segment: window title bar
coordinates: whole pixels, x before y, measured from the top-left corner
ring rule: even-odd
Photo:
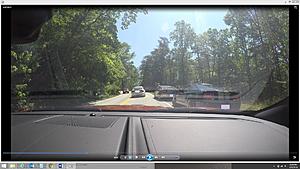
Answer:
[[[26,0],[28,1],[20,0],[1,0],[1,4],[4,5],[292,5],[299,4],[299,0],[243,0],[245,1],[237,0],[232,0],[228,1],[222,0],[183,0],[185,1],[179,0],[101,0],[103,1],[95,0],[91,0],[87,1],[83,0],[63,0],[65,1],[57,0],[46,1],[34,0]]]

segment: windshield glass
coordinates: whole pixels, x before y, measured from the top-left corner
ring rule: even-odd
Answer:
[[[158,109],[196,108],[204,110],[239,112],[249,110],[257,111],[268,107],[289,96],[289,13],[288,8],[198,8],[105,8],[89,7],[67,8],[52,8],[52,17],[43,25],[37,40],[31,43],[11,45],[11,111],[28,111],[38,109],[53,109],[63,107],[73,108],[80,107],[97,107],[114,105],[128,109],[135,109],[137,105],[142,110],[149,110],[149,105]]]
[[[139,86],[138,87],[134,87],[133,90],[140,90],[144,88],[140,86]]]

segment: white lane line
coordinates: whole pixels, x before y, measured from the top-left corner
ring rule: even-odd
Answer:
[[[62,116],[64,115],[55,115],[53,116],[52,116],[40,119],[33,122],[34,123],[35,123],[49,119]]]

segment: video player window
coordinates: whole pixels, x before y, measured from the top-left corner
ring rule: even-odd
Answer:
[[[77,161],[139,161],[244,160],[298,160],[298,96],[290,96],[290,92],[298,94],[298,24],[299,13],[298,6],[181,6],[109,6],[2,6],[2,43],[8,48],[2,51],[2,160],[27,161],[50,160]],[[296,78],[290,78],[291,69],[295,69]],[[293,112],[288,112],[291,104]],[[292,35],[293,30],[297,35]]]

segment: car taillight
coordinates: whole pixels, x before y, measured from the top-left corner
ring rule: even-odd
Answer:
[[[230,100],[236,100],[240,99],[240,96],[238,95],[232,95],[234,96],[230,96]]]
[[[202,96],[202,98],[207,99],[214,100],[212,99],[216,98],[215,93],[213,92],[204,92]]]

